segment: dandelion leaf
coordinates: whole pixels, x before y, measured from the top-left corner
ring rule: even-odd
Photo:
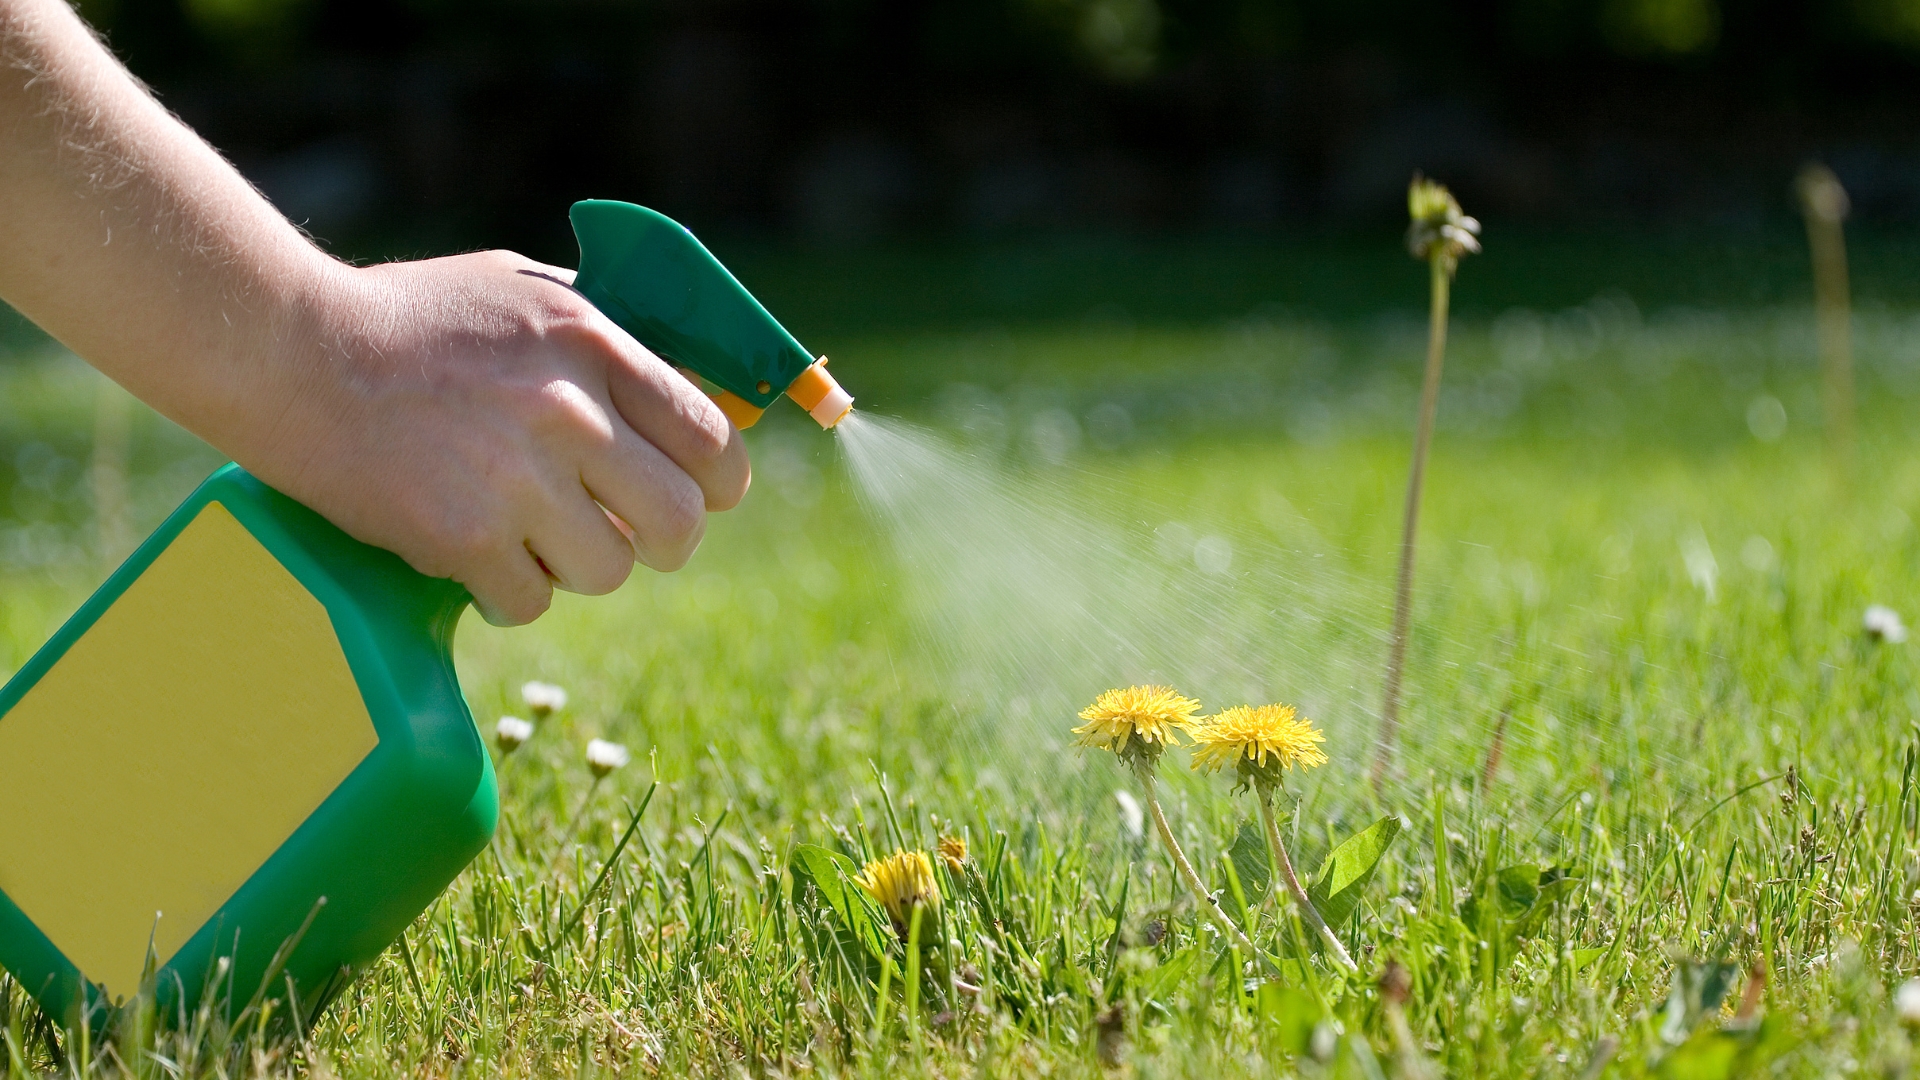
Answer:
[[[799,845],[793,853],[789,866],[794,884],[795,905],[813,905],[820,913],[830,915],[837,923],[839,943],[876,960],[887,955],[878,930],[884,916],[854,881],[859,868],[846,856],[815,845]],[[848,962],[867,966],[856,956],[847,956]]]
[[[1249,905],[1255,904],[1268,893],[1271,882],[1270,858],[1263,832],[1258,823],[1250,820],[1241,825],[1229,850],[1230,861]]]
[[[1524,864],[1502,868],[1496,875],[1494,892],[1499,902],[1500,914],[1511,919],[1519,919],[1531,912],[1539,898],[1542,874],[1538,867]]]
[[[1582,881],[1565,868],[1553,867],[1543,870],[1533,864],[1515,864],[1492,872],[1461,905],[1459,915],[1467,926],[1489,932],[1496,923],[1514,937],[1532,936],[1563,900],[1577,888]],[[1483,926],[1483,920],[1493,920]]]
[[[1779,1057],[1803,1043],[1779,1016],[1768,1016],[1756,1023],[1745,1024],[1737,1020],[1726,1022],[1725,1026],[1704,1023],[1683,1042],[1660,1059],[1654,1071],[1655,1076],[1672,1080],[1730,1080],[1734,1077],[1764,1075]]]
[[[1540,868],[1531,864],[1515,864],[1494,870],[1491,853],[1472,891],[1458,907],[1459,920],[1488,947],[1481,966],[1482,978],[1494,978],[1519,955],[1520,942],[1537,934],[1567,896],[1580,886],[1581,880],[1562,867]]]
[[[1308,1053],[1314,1030],[1325,1017],[1325,1011],[1318,1000],[1304,989],[1275,982],[1267,982],[1259,987],[1255,1000],[1256,1011],[1264,1022],[1275,1047],[1295,1057]]]
[[[1555,866],[1540,872],[1533,886],[1533,900],[1528,910],[1519,917],[1518,934],[1523,937],[1535,936],[1549,917],[1556,911],[1562,901],[1569,898],[1584,881],[1566,868]]]
[[[1185,947],[1147,974],[1141,983],[1142,994],[1145,999],[1167,1005],[1173,991],[1181,984],[1202,954],[1204,947],[1196,943]]]
[[[1357,907],[1364,889],[1372,877],[1380,861],[1401,829],[1400,819],[1390,815],[1338,845],[1327,855],[1308,890],[1309,896],[1325,921],[1332,927],[1345,922]]]
[[[1662,1038],[1670,1044],[1684,1043],[1704,1021],[1717,1014],[1722,1002],[1740,973],[1739,965],[1723,961],[1696,962],[1682,959],[1676,963],[1660,1033]]]
[[[1732,1040],[1714,1037],[1718,1032],[1702,1032],[1707,1037],[1691,1039],[1662,1060],[1657,1075],[1675,1080],[1723,1080],[1732,1076],[1739,1048]]]

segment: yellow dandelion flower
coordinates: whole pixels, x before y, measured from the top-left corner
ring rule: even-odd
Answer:
[[[1285,705],[1237,706],[1223,711],[1191,731],[1196,744],[1193,768],[1213,772],[1232,764],[1244,775],[1270,782],[1278,780],[1278,768],[1313,767],[1327,763],[1328,757],[1319,747],[1326,740],[1309,720],[1298,718],[1294,707]]]
[[[1106,691],[1078,715],[1086,724],[1071,730],[1078,736],[1077,745],[1109,750],[1124,757],[1130,751],[1156,757],[1167,745],[1178,745],[1177,732],[1191,730],[1200,704],[1167,686],[1147,685]]]
[[[868,862],[855,882],[886,910],[896,930],[903,938],[908,935],[912,910],[921,906],[933,914],[940,908],[940,896],[930,860],[923,851],[900,851],[888,857]]]
[[[960,873],[965,866],[968,856],[968,845],[965,837],[949,835],[940,837],[937,846],[937,855],[953,873]]]

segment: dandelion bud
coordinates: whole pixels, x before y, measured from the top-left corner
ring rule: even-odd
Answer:
[[[494,734],[495,743],[503,755],[513,753],[531,737],[534,731],[534,724],[524,719],[511,716],[503,716],[497,721]]]
[[[937,854],[950,871],[957,874],[963,870],[968,858],[968,844],[963,836],[941,836],[937,845]]]
[[[1449,276],[1453,273],[1461,256],[1468,253],[1478,253],[1481,249],[1478,238],[1482,226],[1476,219],[1465,215],[1457,201],[1446,187],[1428,179],[1416,172],[1409,187],[1408,200],[1410,223],[1407,239],[1409,250],[1414,257],[1423,261],[1439,259]]]
[[[1450,216],[1458,216],[1460,209],[1457,202],[1446,187],[1428,179],[1416,171],[1408,191],[1409,214],[1411,221],[1434,224],[1444,223]]]
[[[1826,166],[1816,163],[1809,163],[1799,173],[1795,184],[1803,209],[1807,216],[1826,223],[1837,224],[1845,219],[1850,211],[1850,200],[1836,175]]]
[[[867,863],[856,880],[857,884],[885,909],[898,935],[904,940],[910,936],[912,911],[923,907],[930,915],[938,913],[941,901],[931,863],[926,854],[919,851],[900,851],[888,857]]]
[[[1395,1006],[1403,1005],[1409,998],[1412,986],[1410,973],[1406,968],[1395,960],[1389,960],[1382,971],[1379,981],[1379,986],[1384,999]]]
[[[1901,1022],[1909,1025],[1920,1026],[1920,979],[1909,979],[1901,984],[1895,991],[1893,1003],[1896,1015]]]
[[[1908,633],[1899,614],[1890,608],[1876,604],[1868,607],[1863,616],[1863,629],[1867,636],[1877,642],[1896,644],[1904,641]]]
[[[624,745],[600,739],[592,739],[586,749],[586,758],[589,769],[597,779],[603,779],[614,771],[626,766],[630,760],[630,752]]]
[[[522,697],[535,719],[544,719],[552,713],[566,707],[568,699],[567,691],[560,686],[538,681],[529,681],[522,685]]]

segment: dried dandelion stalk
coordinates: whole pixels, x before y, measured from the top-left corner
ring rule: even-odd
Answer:
[[[1430,324],[1421,399],[1405,506],[1395,590],[1395,601],[1376,754],[1370,778],[1377,791],[1390,768],[1398,732],[1402,681],[1410,627],[1413,571],[1416,559],[1418,523],[1427,455],[1433,429],[1445,352],[1451,279],[1463,254],[1479,251],[1479,222],[1465,215],[1447,188],[1415,174],[1409,190],[1410,225],[1407,240],[1412,255],[1427,262],[1430,270]]]
[[[1810,163],[1801,170],[1796,182],[1811,251],[1814,286],[1818,350],[1821,363],[1826,444],[1836,478],[1844,486],[1851,472],[1854,452],[1854,399],[1849,272],[1842,224],[1850,211],[1849,198],[1834,173],[1821,163]]]

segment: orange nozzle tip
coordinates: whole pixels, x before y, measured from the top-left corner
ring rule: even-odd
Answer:
[[[854,400],[825,369],[826,358],[822,357],[805,371],[786,389],[786,394],[810,414],[822,428],[831,429],[849,414]]]
[[[753,426],[764,413],[764,409],[755,406],[729,391],[724,390],[709,395],[737,429],[744,430]]]

